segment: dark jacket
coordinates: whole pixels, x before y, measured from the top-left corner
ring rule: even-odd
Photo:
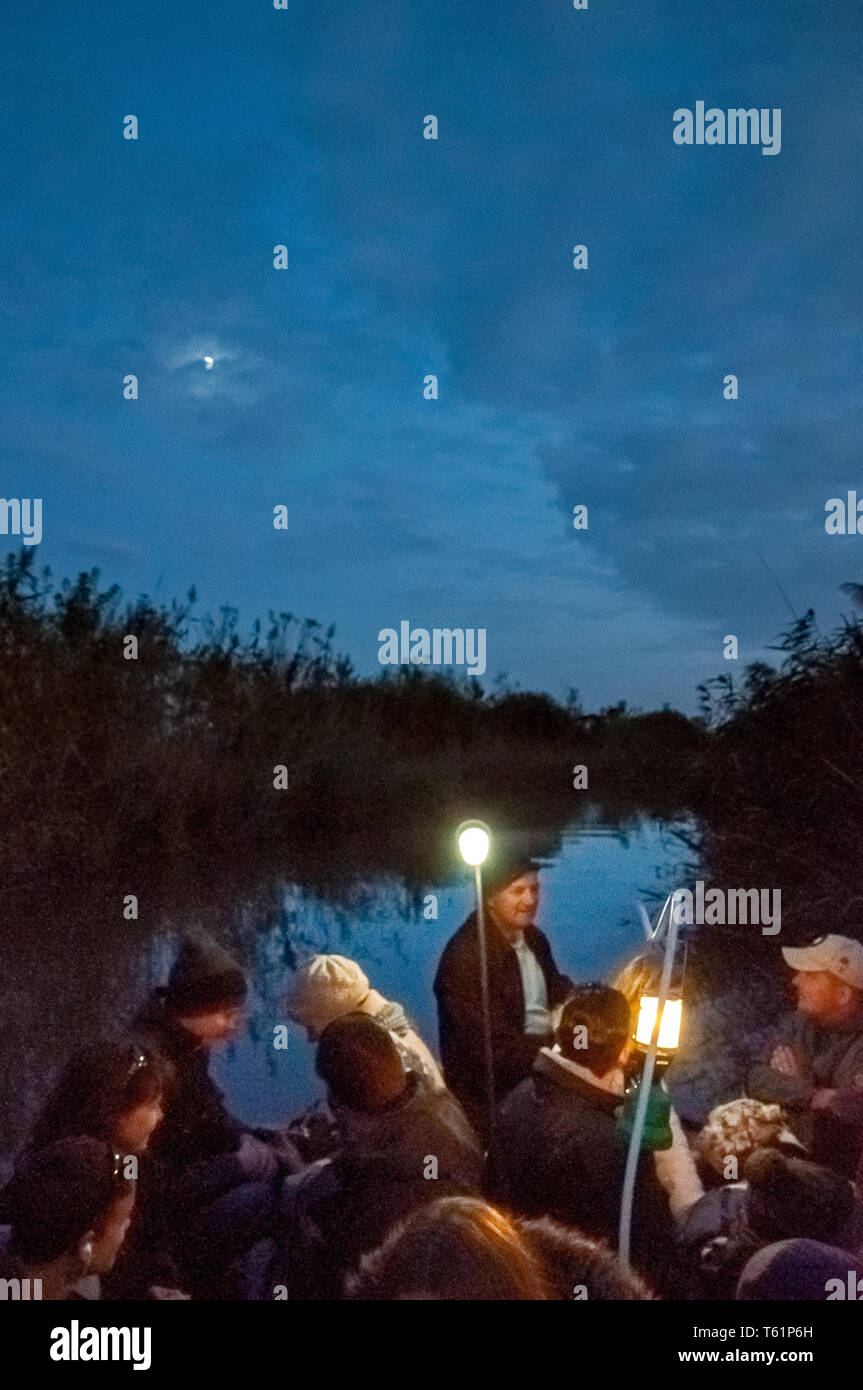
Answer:
[[[537,1058],[531,1075],[500,1104],[494,1142],[487,1164],[487,1188],[490,1199],[528,1217],[549,1216],[592,1237],[617,1244],[627,1145],[616,1133],[616,1112],[624,1100],[574,1073],[554,1056],[543,1051]],[[658,1292],[668,1292],[669,1262],[674,1223],[650,1153],[640,1156],[634,1194],[632,1226],[632,1262]]]
[[[250,1278],[249,1260],[239,1262],[234,1275],[240,1298],[274,1298],[273,1289],[285,1285],[291,1299],[341,1299],[344,1278],[365,1253],[379,1245],[393,1225],[419,1206],[442,1196],[479,1193],[482,1164],[480,1146],[457,1101],[446,1091],[435,1089],[420,1075],[411,1075],[407,1095],[393,1108],[374,1116],[339,1112],[343,1139],[336,1154],[285,1180],[282,1192],[280,1231],[268,1256],[265,1245],[249,1253],[254,1271]]]
[[[816,1159],[853,1178],[863,1146],[863,1018],[842,1028],[820,1026],[796,1011],[787,1013],[755,1041],[755,1059],[748,1076],[748,1093],[759,1100],[778,1103],[788,1110],[794,1131]],[[801,1064],[802,1076],[787,1076],[771,1067],[770,1059],[775,1048],[781,1045],[790,1047]],[[838,1093],[827,1110],[812,1111],[810,1102],[815,1089],[834,1089]]]
[[[692,1300],[733,1301],[740,1274],[749,1259],[765,1242],[750,1227],[750,1194],[748,1184],[742,1181],[724,1185],[706,1192],[688,1212],[677,1233],[678,1271],[681,1298]]]
[[[156,990],[145,1008],[134,1022],[134,1036],[146,1047],[153,1048],[165,1062],[169,1077],[164,1119],[153,1136],[151,1151],[154,1159],[177,1170],[238,1150],[245,1127],[228,1112],[223,1102],[222,1094],[209,1075],[209,1049],[201,1045],[180,1025],[166,1008],[161,990]]]
[[[460,1099],[473,1106],[484,1100],[484,1071],[478,929],[474,911],[445,946],[433,985],[438,1007],[440,1048],[446,1084]],[[496,1097],[500,1099],[529,1074],[539,1048],[550,1039],[524,1033],[524,995],[516,951],[488,919],[486,932],[492,1043]],[[524,930],[525,943],[536,957],[545,978],[550,1008],[563,1003],[573,988],[571,980],[557,969],[547,937],[533,925]]]
[[[732,1300],[744,1265],[758,1249],[788,1239],[809,1239],[850,1250],[859,1250],[863,1231],[863,1204],[850,1186],[846,1186],[847,1202],[838,1187],[842,1179],[814,1165],[796,1159],[798,1170],[787,1190],[773,1182],[756,1183],[755,1191],[747,1180],[722,1185],[705,1193],[688,1211],[678,1230],[681,1297],[693,1299]],[[822,1188],[819,1199],[812,1183]],[[799,1171],[804,1168],[809,1171],[806,1177]]]
[[[135,1301],[147,1298],[153,1285],[175,1289],[184,1287],[183,1278],[172,1254],[174,1232],[169,1205],[170,1186],[163,1166],[148,1153],[139,1157],[136,1199],[128,1232],[111,1271],[101,1279],[101,1296],[103,1300]]]

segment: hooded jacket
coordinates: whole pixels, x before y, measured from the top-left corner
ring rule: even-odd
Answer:
[[[486,1186],[492,1199],[528,1217],[549,1216],[592,1237],[616,1245],[628,1143],[617,1135],[616,1113],[623,1103],[623,1094],[603,1088],[597,1079],[545,1048],[537,1058],[531,1074],[500,1104],[494,1142],[488,1161]],[[666,1195],[659,1180],[651,1154],[641,1154],[636,1181],[632,1225],[632,1262],[659,1292],[668,1292],[670,1252],[675,1228]]]

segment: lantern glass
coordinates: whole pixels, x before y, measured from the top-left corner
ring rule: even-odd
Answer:
[[[658,1047],[663,1050],[674,1050],[678,1047],[682,1013],[682,999],[667,998],[665,1002],[659,1028]],[[658,996],[642,995],[640,999],[638,1020],[634,1040],[639,1044],[646,1047],[650,1045],[658,1008]]]

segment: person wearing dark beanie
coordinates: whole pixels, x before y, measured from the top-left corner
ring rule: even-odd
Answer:
[[[187,938],[183,943],[170,975],[165,994],[166,1007],[175,1017],[190,1020],[194,1032],[197,1019],[229,1014],[213,1031],[223,1031],[227,1037],[233,1033],[235,1016],[245,1002],[248,989],[245,975],[230,955],[216,942],[209,938]]]
[[[572,981],[558,970],[548,939],[534,924],[540,898],[538,862],[516,851],[497,854],[485,868],[483,878],[495,1099],[499,1101],[528,1075],[541,1048],[553,1041],[552,1010],[564,1003],[573,989]],[[474,910],[445,946],[433,984],[438,1006],[440,1047],[446,1084],[458,1097],[479,1133],[485,1133],[486,1120],[478,918]]]
[[[231,956],[213,939],[199,934],[183,939],[166,986],[156,989],[133,1024],[134,1036],[161,1056],[168,1078],[164,1119],[150,1146],[155,1156],[175,1169],[182,1169],[239,1148],[244,1126],[227,1112],[220,1092],[209,1075],[210,1049],[235,1035],[242,1023],[246,984],[243,972]]]
[[[183,939],[166,986],[156,990],[133,1024],[134,1036],[158,1054],[168,1075],[164,1118],[151,1143],[151,1154],[166,1175],[165,1192],[175,1218],[176,1241],[172,1253],[194,1295],[213,1296],[214,1278],[250,1244],[254,1243],[272,1215],[277,1178],[286,1171],[295,1171],[302,1165],[295,1147],[279,1132],[255,1130],[230,1114],[209,1071],[211,1047],[235,1036],[242,1024],[247,985],[243,971],[227,951],[212,938],[199,934]]]

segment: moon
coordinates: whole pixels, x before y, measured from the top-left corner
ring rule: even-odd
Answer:
[[[214,367],[214,358],[211,356],[205,356],[203,360],[204,360],[205,369],[210,370]]]

